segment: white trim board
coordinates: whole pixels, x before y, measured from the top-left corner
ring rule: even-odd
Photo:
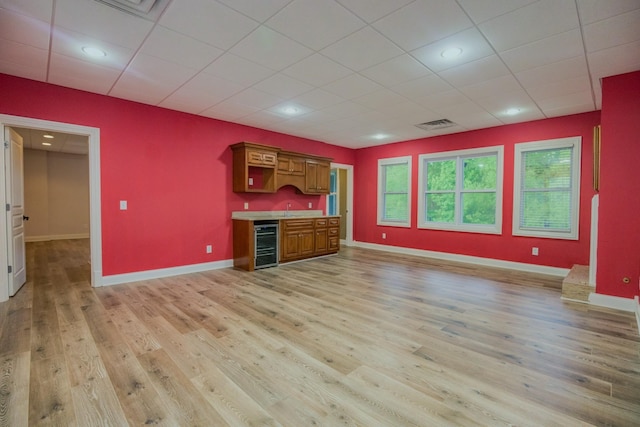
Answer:
[[[90,233],[83,233],[81,234],[59,235],[30,236],[25,238],[25,242],[36,242],[58,240],[69,240],[82,239],[86,239],[90,238]]]
[[[615,309],[628,312],[636,312],[635,302],[634,299],[625,298],[601,294],[594,293],[590,293],[589,298],[589,304],[597,306]]]
[[[360,242],[355,242],[355,246],[370,249],[390,252],[449,261],[460,262],[485,266],[528,272],[564,277],[569,273],[569,269],[531,264],[508,261],[464,255],[433,251],[417,249]]]
[[[102,241],[101,216],[100,157],[100,129],[93,127],[12,115],[0,114],[0,130],[4,136],[4,127],[18,127],[45,130],[71,134],[83,135],[88,137],[89,178],[90,232],[91,283],[94,288],[102,285]],[[6,242],[6,236],[0,232],[0,271],[7,271],[7,259],[6,248],[2,249]],[[0,302],[8,300],[8,288],[0,285]],[[6,223],[6,212],[0,209],[0,222]],[[5,199],[4,191],[0,191],[1,205]],[[4,164],[4,151],[0,157]]]
[[[201,272],[220,269],[229,267],[233,267],[233,260],[223,260],[212,262],[166,268],[136,272],[107,276],[102,277],[102,286],[109,286],[133,282],[156,279]]]
[[[634,301],[635,308],[635,312],[638,330],[638,334],[640,335],[640,298],[639,296],[635,296]]]

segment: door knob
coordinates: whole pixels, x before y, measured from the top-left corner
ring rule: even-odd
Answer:
[[[23,214],[23,219],[24,221],[28,221],[29,220],[29,216],[24,216]]]

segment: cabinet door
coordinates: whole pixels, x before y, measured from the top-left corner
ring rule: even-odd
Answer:
[[[328,231],[325,227],[325,229],[319,229],[315,231],[315,254],[321,254],[326,253],[328,249]]]
[[[317,186],[317,172],[318,164],[314,162],[306,162],[306,188],[307,192],[316,192]]]
[[[316,170],[316,183],[318,192],[329,193],[330,171],[330,165],[325,163],[319,163]]]
[[[300,255],[303,256],[310,255],[314,253],[314,234],[313,230],[304,230],[299,232],[299,239]]]
[[[300,254],[299,236],[300,232],[298,231],[286,231],[282,233],[281,250],[281,258],[284,260],[297,258]]]

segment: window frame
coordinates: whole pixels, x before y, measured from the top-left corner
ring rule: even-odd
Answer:
[[[377,225],[384,226],[401,227],[410,228],[412,215],[411,206],[412,191],[411,187],[412,175],[412,156],[402,156],[400,157],[386,158],[378,160],[378,189],[377,194],[378,198],[377,203]],[[399,221],[389,220],[384,218],[384,206],[385,194],[387,194],[384,187],[384,175],[383,171],[385,166],[402,165],[406,164],[408,169],[407,174],[407,221]]]
[[[581,170],[581,148],[582,136],[516,143],[514,148],[514,186],[512,232],[513,236],[519,236],[571,240],[579,240],[579,234]],[[571,171],[571,219],[570,231],[549,231],[523,228],[520,226],[521,214],[522,182],[522,170],[523,152],[530,152],[565,148],[573,148]]]
[[[502,235],[503,197],[504,157],[504,145],[494,146],[423,154],[419,155],[418,174],[418,228],[451,231]],[[463,182],[462,177],[459,173],[464,159],[476,157],[485,157],[491,155],[496,155],[496,182],[495,193],[496,197],[495,218],[495,224],[488,225],[484,224],[466,224],[462,222],[461,203],[461,195],[466,192],[462,188]],[[456,160],[456,184],[454,192],[456,196],[455,207],[455,223],[430,222],[426,220],[426,175],[427,171],[426,164],[430,161],[443,161],[446,160]]]

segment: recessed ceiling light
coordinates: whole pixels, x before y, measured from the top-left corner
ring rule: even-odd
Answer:
[[[448,59],[456,57],[462,54],[463,50],[462,48],[456,47],[452,47],[454,48],[449,48],[444,50],[441,52],[441,56],[446,59]]]
[[[94,58],[99,58],[107,56],[106,52],[96,47],[84,46],[83,48],[82,46],[82,51],[88,56]]]
[[[48,134],[44,134],[43,137],[48,139],[52,139],[55,137],[52,135]]]
[[[42,145],[46,146],[50,146],[53,145],[49,142],[43,142]]]
[[[299,109],[295,107],[291,106],[281,109],[284,114],[290,115],[294,115],[299,113]]]
[[[507,115],[509,115],[511,116],[519,114],[521,111],[521,109],[517,108],[510,108],[505,111],[506,116]]]
[[[379,133],[372,135],[372,138],[377,140],[381,140],[389,137],[389,135],[382,133]]]

